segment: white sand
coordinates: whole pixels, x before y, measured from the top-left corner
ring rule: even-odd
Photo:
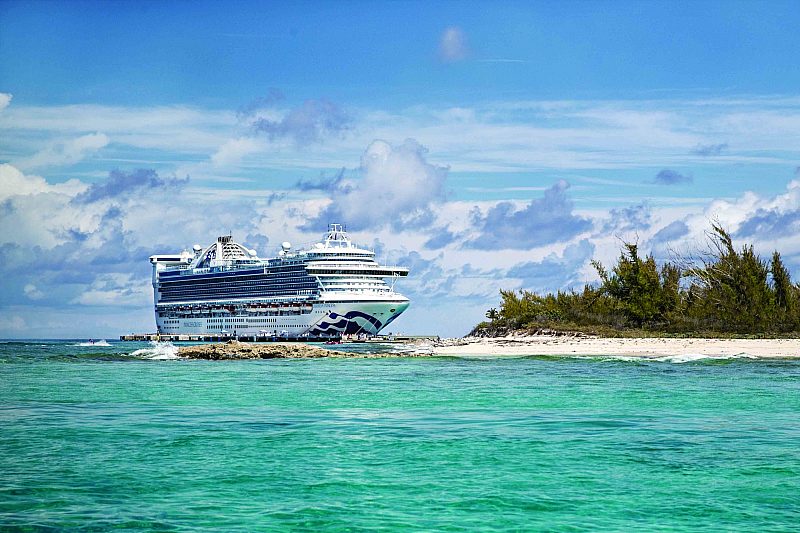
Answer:
[[[704,356],[709,357],[733,357],[738,356],[764,358],[800,358],[800,339],[711,339],[689,338],[685,339],[667,338],[617,338],[552,336],[538,335],[536,336],[516,336],[487,339],[456,339],[435,344],[431,348],[433,355],[578,355],[643,357],[647,358]]]

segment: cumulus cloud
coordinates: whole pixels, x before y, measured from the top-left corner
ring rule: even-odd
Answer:
[[[693,179],[691,176],[682,174],[676,171],[669,169],[662,169],[655,177],[655,183],[663,185],[676,185],[684,183],[692,183]]]
[[[0,93],[0,111],[1,111],[7,107],[10,103],[13,97],[11,94],[7,93]]]
[[[446,63],[451,63],[460,61],[466,58],[469,52],[466,35],[461,28],[453,26],[445,29],[440,38],[439,47],[439,56],[442,61]]]
[[[7,164],[0,164],[0,201],[6,200],[14,196],[22,196],[53,192],[65,194],[75,194],[85,189],[85,185],[77,180],[70,180],[64,183],[53,185],[47,183],[42,177],[34,175],[27,175],[14,166]],[[12,204],[6,204],[4,209],[13,209]]]
[[[321,191],[329,193],[341,193],[346,194],[350,192],[353,185],[345,180],[345,170],[343,167],[338,173],[330,177],[322,176],[316,180],[298,180],[295,186],[298,190],[306,192],[311,191]]]
[[[639,231],[647,229],[651,226],[652,220],[651,208],[647,202],[642,202],[639,204],[621,208],[614,208],[609,211],[610,218],[603,226],[602,230],[606,233]]]
[[[513,202],[501,201],[484,213],[477,209],[472,215],[472,224],[479,229],[479,234],[464,245],[469,248],[482,249],[526,249],[570,239],[592,227],[591,220],[573,214],[573,204],[566,194],[569,184],[561,179],[544,192],[543,198],[533,200],[524,208],[518,210]]]
[[[351,127],[352,118],[345,111],[335,104],[325,99],[306,100],[301,106],[291,109],[280,118],[259,117],[250,124],[254,132],[266,134],[270,140],[285,139],[292,139],[299,147],[319,142],[330,136],[341,135]]]
[[[75,196],[75,203],[90,203],[100,200],[114,198],[128,195],[135,191],[146,190],[177,188],[188,182],[188,177],[184,179],[170,178],[161,178],[153,169],[138,169],[129,173],[119,170],[114,170],[109,173],[109,177],[103,182],[93,184],[85,191]]]
[[[701,144],[697,144],[691,151],[691,154],[706,157],[716,156],[721,155],[722,152],[728,148],[728,143],[721,143],[719,144],[709,144],[705,145]]]
[[[22,168],[35,168],[72,165],[82,160],[108,145],[109,139],[104,133],[93,133],[63,142],[55,143],[28,158],[15,163]]]
[[[6,199],[15,195],[25,195],[46,192],[49,186],[43,178],[36,176],[27,176],[15,167],[9,164],[0,164],[0,200]]]
[[[458,279],[458,273],[454,271],[448,271],[441,265],[442,255],[431,258],[426,258],[418,252],[412,251],[401,255],[389,252],[390,262],[408,267],[413,276],[403,280],[403,290],[406,295],[422,301],[429,301],[447,297],[453,293],[455,285]]]
[[[150,301],[150,287],[142,279],[136,278],[130,274],[120,273],[99,274],[86,290],[82,291],[71,303],[89,306],[124,306],[145,307]]]
[[[329,222],[345,221],[351,230],[374,229],[389,226],[397,230],[427,227],[433,222],[434,216],[430,206],[445,199],[444,185],[449,168],[429,163],[426,159],[427,149],[411,138],[402,144],[394,145],[382,140],[373,141],[362,156],[359,171],[360,179],[348,180],[337,178],[329,182],[319,184],[321,189],[327,189],[331,201],[306,225],[305,229],[312,230],[324,229]]]
[[[654,245],[665,243],[679,239],[689,234],[690,230],[686,222],[680,220],[676,220],[663,227],[656,232],[651,239],[651,243]]]
[[[29,283],[24,286],[23,291],[26,296],[32,300],[39,300],[45,297],[43,292],[36,287],[36,285]]]
[[[786,193],[777,196],[770,200],[757,202],[755,210],[751,212],[739,226],[736,235],[743,237],[756,237],[773,239],[779,237],[796,236],[800,234],[800,180],[793,180],[788,184]]]
[[[522,281],[522,285],[525,289],[540,292],[556,291],[581,285],[586,282],[581,276],[581,272],[591,259],[594,253],[595,247],[589,240],[584,239],[566,247],[560,257],[556,253],[550,254],[540,261],[519,263],[508,270],[506,276],[510,278],[518,278]]]
[[[430,237],[423,245],[425,248],[433,250],[443,248],[457,240],[458,236],[446,227],[435,229]]]

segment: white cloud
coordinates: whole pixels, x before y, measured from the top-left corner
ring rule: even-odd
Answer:
[[[82,291],[71,303],[92,306],[145,306],[152,301],[152,291],[147,279],[136,279],[131,274],[117,273],[98,275],[87,290]]]
[[[91,133],[63,142],[53,143],[30,157],[14,162],[17,166],[23,169],[72,165],[95,153],[109,143],[109,139],[104,133]]]
[[[34,194],[48,191],[50,186],[44,179],[38,176],[26,176],[17,168],[9,164],[0,164],[0,201],[15,195],[23,195]]]
[[[506,201],[498,202],[484,213],[479,207],[474,210],[472,220],[479,233],[465,243],[465,247],[489,250],[508,248],[526,249],[572,239],[577,235],[591,229],[593,224],[590,220],[577,215],[573,211],[573,204],[566,192],[570,185],[565,180],[560,180],[551,187],[544,191],[543,197],[532,200],[522,209],[518,209],[514,203]]]
[[[13,106],[0,115],[0,130],[6,138],[4,142],[18,153],[31,153],[39,149],[43,137],[47,141],[73,136],[81,136],[96,132],[102,132],[112,138],[116,144],[148,149],[168,150],[174,153],[209,154],[232,136],[239,124],[234,111],[224,110],[202,109],[184,106],[122,107],[102,106],[85,104],[62,106]]]
[[[708,221],[717,220],[739,240],[753,243],[757,251],[763,254],[767,254],[776,249],[787,255],[800,254],[800,239],[796,238],[800,230],[800,180],[791,180],[787,185],[785,192],[772,196],[764,196],[750,191],[733,200],[716,200],[710,203],[701,216],[694,217],[693,222],[695,227],[705,223],[708,230]]]
[[[461,28],[453,26],[445,29],[441,36],[439,46],[439,55],[442,61],[449,63],[460,61],[466,58],[469,52],[466,36],[464,32]]]
[[[10,103],[13,97],[11,94],[7,93],[0,93],[0,111],[3,111]]]
[[[43,292],[37,288],[35,284],[26,284],[23,289],[25,295],[32,300],[41,300],[45,296]]]
[[[400,229],[429,226],[434,216],[429,207],[434,203],[444,200],[444,184],[448,171],[447,167],[433,165],[426,160],[427,149],[412,139],[407,139],[403,144],[394,145],[382,140],[373,140],[362,156],[359,171],[362,179],[349,181],[333,180],[328,182],[331,201],[316,218],[313,224],[323,228],[328,222],[343,221],[354,229],[373,228],[388,226]]]
[[[256,139],[249,137],[241,137],[233,139],[229,139],[210,157],[213,165],[219,167],[227,166],[237,164],[244,157],[254,152],[258,151],[261,147],[261,143]]]
[[[73,195],[78,193],[85,189],[85,185],[77,180],[72,180],[59,184],[51,185],[46,180],[39,176],[33,175],[26,175],[17,168],[9,164],[0,164],[0,201],[7,199],[13,196],[23,196],[44,193],[58,193],[62,194]]]
[[[233,177],[255,174],[257,168],[291,171],[348,167],[373,139],[403,139],[411,136],[434,152],[431,162],[448,165],[453,172],[524,172],[646,168],[653,174],[659,169],[685,165],[687,160],[705,166],[757,163],[769,165],[795,164],[800,156],[800,112],[796,100],[782,98],[692,101],[677,100],[611,101],[504,101],[459,108],[419,106],[396,110],[352,109],[353,125],[346,135],[334,135],[301,148],[290,138],[262,139],[262,150],[244,135],[242,120],[235,112],[176,106],[129,108],[84,105],[51,107],[12,106],[0,114],[1,158],[12,161],[39,152],[57,140],[101,131],[114,140],[115,165],[167,166],[169,171],[193,162],[192,176],[214,176],[219,168],[229,168]],[[693,156],[689,153],[698,146],[722,142],[730,142],[730,148],[714,158]],[[268,116],[261,109],[255,117],[281,123],[289,109]]]

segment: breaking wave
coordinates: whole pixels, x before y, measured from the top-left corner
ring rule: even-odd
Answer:
[[[89,341],[77,343],[75,346],[88,347],[110,347],[111,345],[106,340],[102,339],[97,341]]]
[[[597,359],[615,361],[646,362],[662,362],[680,364],[687,363],[711,361],[741,360],[746,359],[751,360],[760,359],[759,357],[745,353],[712,355],[706,354],[693,354],[684,354],[664,356],[620,356],[609,355],[599,356],[591,356],[579,355],[574,357],[578,358]]]
[[[144,359],[157,360],[171,360],[178,359],[178,348],[170,342],[164,342],[150,341],[150,347],[137,350],[129,354],[132,356]]]
[[[721,360],[744,359],[758,359],[758,357],[744,353],[739,354],[721,355],[687,354],[668,356],[654,358],[654,360],[662,362],[680,363],[684,363],[709,360]]]

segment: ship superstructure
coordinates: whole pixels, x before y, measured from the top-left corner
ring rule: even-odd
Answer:
[[[222,236],[205,249],[196,244],[192,252],[186,251],[180,254],[151,256],[156,322],[159,333],[290,337],[325,337],[355,334],[375,335],[400,315],[409,305],[409,299],[394,290],[395,279],[409,275],[406,267],[379,265],[373,251],[354,245],[340,224],[331,224],[323,240],[306,249],[294,251],[290,243],[284,242],[276,258],[260,259],[255,251],[233,241],[232,236]]]

